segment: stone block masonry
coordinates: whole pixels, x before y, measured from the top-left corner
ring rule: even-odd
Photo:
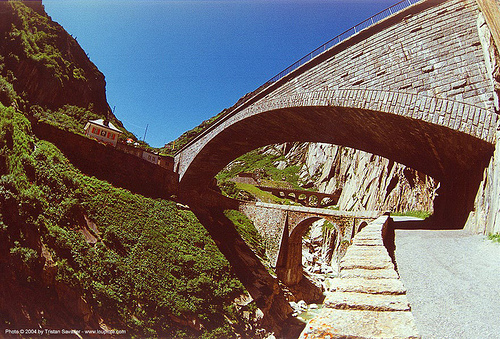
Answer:
[[[482,162],[483,158],[490,157],[498,118],[494,110],[494,89],[488,74],[477,27],[478,7],[474,0],[451,0],[441,1],[425,0],[418,3],[379,22],[326,51],[259,93],[246,103],[220,120],[190,143],[175,156],[176,170],[180,176],[182,189],[191,189],[209,181],[220,169],[240,155],[263,145],[292,141],[313,141],[347,146],[383,156],[428,174],[443,182],[451,172],[468,171],[470,165]],[[470,152],[478,157],[467,157],[468,147],[475,143]]]
[[[251,219],[263,240],[263,244],[270,262],[275,266],[279,253],[285,226],[288,219],[288,232],[285,236],[290,236],[298,225],[306,220],[312,220],[325,219],[335,224],[338,230],[341,240],[345,239],[350,240],[350,237],[353,232],[353,226],[356,231],[362,221],[370,221],[380,216],[381,212],[375,211],[352,212],[300,206],[282,205],[259,202],[246,202],[239,205],[239,211]]]
[[[403,19],[396,22],[388,29],[384,29],[351,46],[340,51],[327,60],[283,86],[271,95],[274,96],[293,91],[297,92],[312,91],[324,88],[351,88],[355,87],[377,89],[427,95],[431,97],[444,98],[477,105],[483,108],[492,108],[492,104],[488,99],[492,92],[491,86],[488,82],[476,26],[477,16],[476,12],[477,6],[473,0],[457,1],[422,2],[421,6],[432,6],[417,13],[408,8]]]
[[[419,338],[406,294],[406,290],[399,279],[389,254],[383,243],[383,234],[388,226],[389,216],[382,216],[366,226],[354,237],[352,244],[347,250],[346,254],[340,264],[340,276],[332,280],[321,313],[310,321],[300,335],[301,339],[325,338]]]

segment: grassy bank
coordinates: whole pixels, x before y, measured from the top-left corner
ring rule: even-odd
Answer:
[[[3,259],[3,264],[18,266],[17,279],[28,285],[44,285],[39,267],[43,260],[41,256],[42,249],[46,250],[45,260],[50,257],[57,272],[47,288],[62,284],[81,293],[88,304],[114,328],[124,328],[138,336],[197,337],[233,337],[240,321],[230,301],[244,292],[243,286],[234,276],[227,261],[218,250],[206,231],[191,212],[177,209],[175,202],[149,199],[112,186],[95,178],[86,176],[73,167],[60,151],[50,143],[34,139],[30,131],[30,124],[24,116],[13,109],[0,105],[0,232],[1,245],[8,250],[8,257]],[[45,326],[50,326],[50,319],[45,319]]]

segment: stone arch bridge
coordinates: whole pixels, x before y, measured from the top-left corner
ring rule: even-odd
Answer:
[[[379,217],[382,213],[378,211],[350,212],[319,208],[285,205],[257,202],[248,202],[239,204],[239,210],[251,219],[263,240],[266,253],[275,269],[279,279],[289,286],[297,285],[303,277],[302,264],[302,238],[313,222],[323,219],[330,222],[335,229],[338,239],[338,243],[351,240],[360,229],[362,225]]]
[[[284,188],[279,187],[259,186],[255,186],[264,191],[270,192],[272,194],[277,197],[291,200],[300,204],[307,207],[325,207],[332,206],[337,204],[339,199],[341,190],[336,191],[332,194],[303,190]]]
[[[208,185],[216,173],[236,157],[261,146],[278,143],[300,141],[323,142],[347,146],[380,155],[430,175],[441,182],[441,190],[435,211],[457,216],[455,220],[449,220],[454,226],[463,225],[472,206],[471,191],[476,190],[484,169],[493,152],[498,118],[495,106],[498,102],[491,72],[492,59],[484,51],[490,38],[478,20],[479,9],[475,0],[422,0],[361,31],[327,50],[278,80],[267,84],[265,88],[221,118],[179,151],[175,157],[175,169],[180,178],[180,195],[189,201]]]
[[[252,290],[264,311],[270,313],[277,312],[277,284],[265,274],[256,257],[252,255],[227,221],[221,221],[219,210],[239,207],[233,202],[221,198],[209,189],[215,175],[226,165],[237,157],[262,146],[287,142],[323,142],[351,147],[388,158],[434,177],[441,185],[434,207],[434,219],[451,228],[462,228],[474,206],[474,200],[495,147],[498,124],[498,81],[500,77],[495,58],[495,46],[500,47],[498,20],[492,20],[489,11],[499,4],[493,0],[408,0],[408,6],[338,42],[310,60],[267,83],[223,116],[176,153],[174,169],[179,176],[178,197],[193,209],[238,273],[243,283],[249,286],[266,286]]]

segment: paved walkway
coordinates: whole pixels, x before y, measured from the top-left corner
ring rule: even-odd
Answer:
[[[396,259],[401,279],[407,290],[407,294],[419,333],[424,338],[462,338],[471,339],[500,338],[500,244],[494,243],[479,235],[471,235],[461,230],[436,231],[426,230],[396,230]]]

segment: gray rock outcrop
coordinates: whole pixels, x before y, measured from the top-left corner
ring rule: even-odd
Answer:
[[[338,204],[341,210],[350,210],[357,211],[364,210],[419,211],[433,212],[433,202],[440,184],[429,176],[382,157],[346,147],[319,143],[298,143],[291,145],[282,145],[288,165],[301,165],[299,181],[306,187],[316,187],[320,192],[332,193],[339,188],[343,190]],[[279,166],[285,166],[281,162]]]

